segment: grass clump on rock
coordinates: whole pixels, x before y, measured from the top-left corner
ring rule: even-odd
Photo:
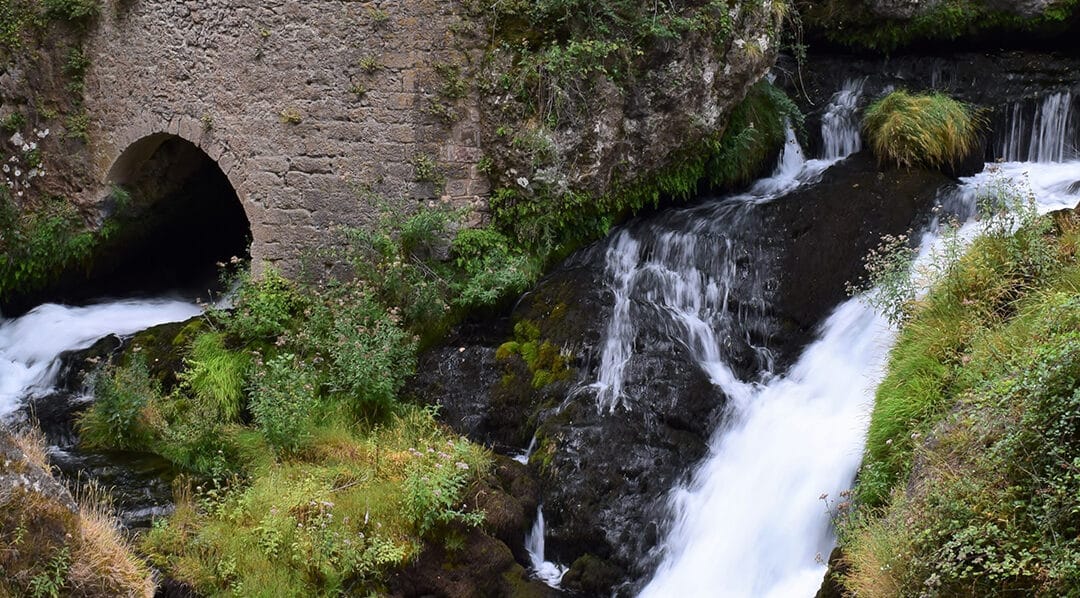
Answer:
[[[899,167],[923,167],[938,168],[957,164],[977,149],[982,119],[974,108],[940,93],[913,94],[900,90],[891,93],[871,104],[866,110],[863,120],[863,129],[869,140],[871,148],[881,163],[892,163]]]

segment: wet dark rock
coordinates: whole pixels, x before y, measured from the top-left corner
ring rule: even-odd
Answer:
[[[165,578],[159,585],[154,595],[155,598],[200,598],[200,595],[188,584],[173,579]]]
[[[848,595],[840,580],[843,575],[848,571],[848,564],[843,560],[843,553],[840,547],[836,547],[832,551],[828,560],[828,571],[826,574],[821,587],[814,598],[843,598]]]
[[[433,596],[452,598],[544,598],[560,595],[540,582],[529,580],[524,568],[516,562],[512,553],[506,545],[476,529],[459,531],[464,534],[463,545],[459,550],[451,550],[440,544],[430,544],[418,559],[390,579],[389,595],[397,598]]]
[[[536,447],[528,463],[538,478],[547,528],[547,559],[572,564],[564,586],[589,596],[616,591],[628,595],[651,573],[659,556],[657,545],[669,525],[667,495],[706,454],[710,437],[724,418],[726,398],[710,381],[683,344],[672,340],[663,314],[650,313],[646,303],[632,303],[631,310],[637,322],[652,323],[639,328],[624,382],[634,400],[611,411],[599,409],[595,392],[586,385],[595,380],[613,297],[605,275],[604,242],[577,253],[524,297],[514,311],[513,319],[535,322],[542,337],[573,354],[574,379],[535,389],[529,384],[529,372],[521,360],[496,361],[491,344],[460,337],[439,359],[464,361],[431,399],[443,405],[444,420],[478,440],[520,452],[536,430]],[[747,300],[751,279],[737,283],[731,309],[746,312],[746,328],[732,333],[726,350],[731,364],[742,379],[753,379],[764,365],[744,337],[768,346],[780,372],[798,355],[824,317],[846,297],[845,284],[862,276],[862,258],[885,233],[900,234],[911,228],[949,179],[941,174],[914,170],[880,172],[871,156],[861,153],[827,171],[818,184],[757,208],[734,230],[725,232],[747,249],[736,257],[742,270],[763,272],[765,303]],[[649,226],[643,222],[630,222],[628,228]]]
[[[878,245],[883,234],[903,234],[918,224],[916,217],[932,204],[940,190],[950,184],[949,178],[939,173],[921,170],[878,170],[873,158],[866,152],[861,152],[830,168],[818,184],[803,188],[778,201],[762,206],[773,235],[786,241],[780,266],[777,270],[779,288],[775,308],[792,325],[794,334],[778,335],[780,354],[793,355],[825,315],[847,297],[846,283],[856,283],[864,274],[861,260]]]

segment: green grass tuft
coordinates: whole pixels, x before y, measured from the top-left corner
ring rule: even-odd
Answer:
[[[936,168],[957,164],[978,148],[982,119],[974,108],[939,93],[914,95],[900,89],[872,103],[866,110],[863,121],[863,129],[875,154],[881,163],[890,163],[900,167],[922,166]]]

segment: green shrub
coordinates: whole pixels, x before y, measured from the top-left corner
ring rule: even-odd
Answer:
[[[229,315],[223,315],[229,333],[247,341],[260,341],[273,340],[286,331],[306,303],[293,282],[280,275],[276,270],[268,269],[258,281],[254,281],[245,275],[241,278],[234,300],[234,309]]]
[[[413,456],[406,469],[403,503],[404,512],[422,538],[440,527],[457,522],[472,526],[478,525],[484,520],[481,512],[467,510],[460,505],[463,492],[474,475],[468,463],[475,448],[462,438],[455,442],[448,440],[445,445],[428,446],[410,450]]]
[[[98,233],[85,230],[84,224],[74,205],[60,198],[49,198],[42,205],[19,207],[13,202],[8,189],[0,189],[0,227],[4,231],[0,239],[0,299],[8,297],[17,292],[28,293],[39,289],[51,282],[63,272],[85,264],[95,248],[112,230],[107,222]]]
[[[305,444],[310,437],[317,414],[319,384],[311,368],[302,363],[296,355],[284,353],[256,366],[250,407],[257,425],[269,443],[281,452],[293,452]]]
[[[479,229],[464,229],[458,232],[453,241],[452,252],[456,266],[464,273],[464,281],[457,286],[454,303],[466,309],[494,305],[506,297],[516,296],[525,291],[537,275],[537,269],[525,254],[513,248],[509,238],[491,227]]]
[[[94,387],[95,402],[78,419],[77,425],[81,441],[85,446],[101,449],[119,449],[142,450],[147,448],[152,438],[151,422],[147,420],[146,409],[150,403],[161,396],[161,386],[150,374],[144,359],[137,354],[127,365],[102,370],[95,378]]]
[[[344,404],[351,406],[353,414],[364,417],[382,417],[396,406],[398,391],[415,369],[415,339],[398,325],[399,318],[395,309],[387,310],[367,291],[355,284],[344,284],[328,289],[326,299],[311,306],[305,328],[297,333],[296,342],[310,356],[317,356],[327,367],[326,388]]]
[[[927,94],[911,94],[900,89],[872,103],[866,110],[863,119],[863,129],[874,152],[880,162],[894,164],[899,167],[923,166],[937,168],[958,163],[978,148],[982,119],[973,108],[939,93]]]
[[[73,22],[83,22],[98,15],[100,11],[100,6],[96,0],[42,0],[47,15],[50,17]]]
[[[190,353],[185,362],[185,370],[179,374],[179,379],[186,390],[190,391],[196,400],[207,402],[217,417],[226,422],[237,420],[243,405],[246,377],[250,362],[249,356],[241,352],[231,351],[226,348],[224,335],[219,333],[204,333],[197,336],[192,343]]]

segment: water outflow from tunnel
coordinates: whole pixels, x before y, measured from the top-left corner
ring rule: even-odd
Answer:
[[[201,313],[203,308],[193,303],[166,299],[145,299],[141,300],[124,300],[81,307],[73,307],[55,304],[44,304],[18,318],[0,321],[0,421],[8,418],[29,399],[48,395],[54,391],[61,366],[61,355],[66,352],[89,348],[98,340],[111,334],[126,336],[158,324],[185,320]]]
[[[709,455],[686,486],[675,489],[672,496],[673,527],[663,543],[664,560],[640,596],[801,598],[815,595],[826,570],[824,562],[835,542],[828,509],[850,485],[860,461],[873,395],[897,333],[859,297],[842,303],[823,324],[818,339],[807,348],[788,373],[753,387],[746,399],[735,403],[724,426],[713,434]],[[965,214],[973,214],[977,196],[1000,186],[1003,180],[1031,190],[1041,212],[1075,206],[1080,199],[1074,183],[1080,179],[1080,161],[1057,163],[1014,162],[989,166],[982,173],[962,180],[958,188],[944,192],[941,203]],[[934,227],[922,233],[920,253],[912,272],[920,272],[919,260],[941,259],[943,238]],[[970,219],[956,237],[968,241],[980,226]]]

